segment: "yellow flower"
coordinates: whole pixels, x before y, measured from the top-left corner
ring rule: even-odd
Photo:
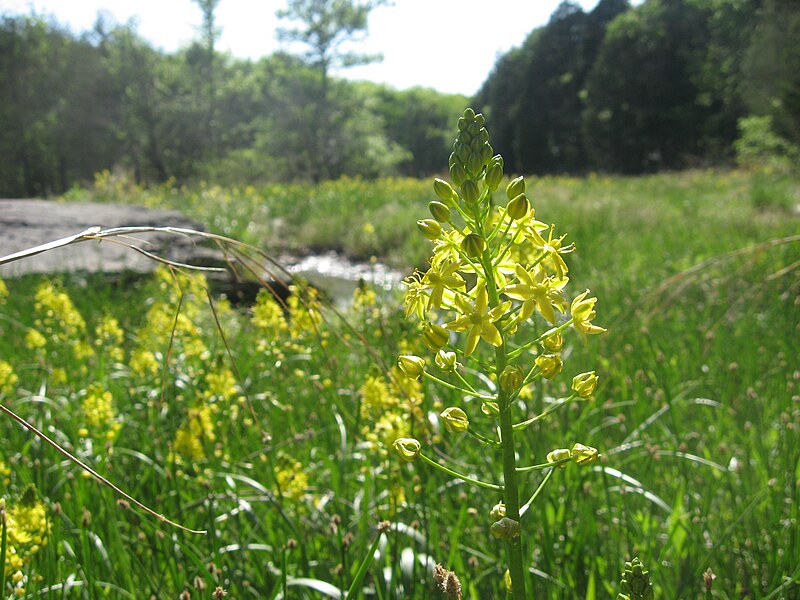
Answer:
[[[193,408],[188,411],[187,417],[176,433],[174,444],[175,459],[179,461],[193,462],[205,460],[205,444],[212,442],[216,439],[212,417],[212,408],[208,405],[204,405],[198,408]]]
[[[278,337],[279,334],[287,329],[287,325],[282,308],[267,289],[260,289],[257,295],[256,301],[252,309],[252,315],[251,322],[264,334],[273,337]]]
[[[396,404],[396,399],[391,395],[388,387],[385,381],[382,377],[368,376],[359,391],[362,399],[361,406],[361,416],[367,418],[375,418]]]
[[[216,397],[228,401],[238,393],[238,385],[235,377],[232,371],[228,367],[223,367],[218,371],[208,373],[205,378],[207,387],[206,395],[208,399]]]
[[[537,307],[544,318],[551,324],[556,324],[556,317],[554,308],[563,313],[565,302],[560,293],[567,283],[567,279],[555,279],[551,277],[545,277],[542,269],[537,266],[527,271],[522,265],[516,265],[515,272],[519,283],[506,286],[503,292],[509,297],[523,302],[520,312],[520,320],[527,320]]]
[[[39,349],[45,347],[47,340],[38,330],[30,328],[26,333],[25,338],[25,343],[28,348],[32,350]]]
[[[465,356],[470,356],[474,351],[480,339],[484,340],[497,347],[501,346],[503,342],[502,336],[494,323],[504,315],[510,305],[509,301],[489,310],[488,305],[488,294],[484,283],[478,289],[474,305],[470,303],[461,296],[456,296],[456,306],[462,316],[445,325],[446,328],[459,332],[468,331],[465,352]]]
[[[10,394],[18,382],[18,376],[14,373],[13,368],[7,361],[0,360],[0,394]]]
[[[0,305],[3,304],[9,295],[9,292],[7,287],[5,283],[1,277],[0,279]]]
[[[403,283],[407,288],[403,300],[405,317],[409,319],[412,315],[416,315],[418,319],[423,320],[428,302],[428,296],[422,281],[423,275],[416,271],[414,274],[404,279]]]
[[[432,307],[440,308],[442,304],[443,298],[445,291],[456,290],[465,287],[465,283],[462,277],[457,273],[460,263],[456,262],[444,262],[435,265],[430,268],[423,278],[422,283],[425,288],[428,289],[430,294],[427,307],[428,311]]]
[[[570,310],[573,320],[573,327],[583,335],[590,334],[598,334],[606,331],[606,329],[592,324],[591,322],[596,315],[594,308],[597,298],[586,298],[590,290],[586,290],[572,301]]]
[[[32,485],[26,488],[20,501],[6,511],[6,525],[7,547],[5,570],[6,576],[21,570],[41,548],[47,545],[49,532],[51,528],[44,503],[37,498],[36,490]]]

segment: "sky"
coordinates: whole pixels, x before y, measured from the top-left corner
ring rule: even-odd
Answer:
[[[529,31],[546,23],[561,0],[394,0],[392,5],[375,9],[370,16],[368,37],[356,47],[359,51],[383,54],[383,62],[339,71],[337,75],[354,79],[365,79],[404,89],[418,85],[449,93],[474,94],[488,76],[498,56],[523,42]],[[190,0],[0,0],[0,13],[49,15],[77,34],[91,29],[99,11],[105,11],[115,22],[125,23],[134,18],[140,35],[162,50],[172,52],[198,38],[202,20],[200,8]],[[216,13],[217,24],[221,32],[216,48],[241,58],[258,59],[282,48],[274,36],[279,23],[274,13],[285,5],[285,0],[220,0]],[[591,10],[599,0],[578,0],[585,10]]]

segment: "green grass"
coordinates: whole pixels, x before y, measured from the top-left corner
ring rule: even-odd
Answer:
[[[116,498],[18,426],[4,420],[2,457],[12,472],[2,494],[12,501],[32,481],[47,502],[52,522],[51,542],[32,558],[25,587],[31,594],[68,581],[81,582],[71,597],[174,597],[185,589],[204,598],[219,584],[237,598],[307,597],[318,598],[313,579],[347,590],[373,546],[381,519],[394,523],[361,585],[367,598],[435,598],[425,564],[438,561],[459,573],[467,598],[503,597],[504,547],[488,534],[494,493],[466,486],[418,464],[402,465],[369,442],[384,435],[359,392],[368,376],[383,373],[398,353],[420,348],[417,331],[402,319],[396,297],[346,315],[352,329],[329,312],[318,330],[264,334],[252,325],[247,312],[216,306],[230,354],[200,291],[180,304],[194,324],[170,342],[169,330],[180,300],[169,284],[148,281],[112,286],[97,278],[63,283],[87,323],[86,340],[102,314],[116,315],[125,333],[123,361],[111,360],[109,347],[97,346],[91,358],[77,359],[69,344],[50,347],[43,357],[20,341],[34,321],[35,278],[7,281],[11,294],[0,310],[0,358],[12,364],[20,381],[3,401],[136,497],[187,526],[210,530],[204,537],[173,530],[118,504]],[[783,207],[753,201],[753,177],[746,173],[695,172],[639,178],[542,178],[527,183],[539,220],[556,223],[579,247],[569,258],[574,291],[588,287],[599,297],[597,322],[610,330],[585,344],[571,337],[565,373],[528,400],[531,413],[566,390],[572,375],[595,367],[602,379],[594,404],[557,414],[520,437],[525,463],[542,461],[549,450],[580,441],[601,449],[605,456],[594,468],[558,470],[533,507],[524,544],[535,598],[614,598],[624,561],[638,555],[649,569],[659,598],[703,598],[703,573],[710,567],[716,575],[713,598],[794,598],[800,591],[800,440],[800,242],[758,245],[798,234],[798,217]],[[355,256],[375,255],[397,265],[420,265],[428,250],[413,221],[426,217],[431,182],[394,180],[246,189],[123,190],[132,201],[180,208],[218,232],[269,248],[334,247]],[[417,409],[399,401],[386,411],[469,473],[496,481],[488,458],[470,440],[433,432],[426,417],[442,406],[461,405],[477,420],[477,406],[441,388],[423,385],[424,399]],[[92,382],[112,392],[121,427],[110,455],[86,428],[83,397]],[[214,438],[201,439],[205,458],[177,464],[173,454],[179,429],[192,419],[190,409],[211,404],[218,407],[212,417]],[[142,377],[130,369],[131,352],[140,345],[160,353],[160,372]],[[237,373],[234,397],[207,401],[208,373]],[[145,311],[160,305],[167,332],[147,331]],[[67,381],[54,381],[54,367],[65,368]],[[197,353],[188,342],[202,338],[206,351]],[[522,483],[531,492],[539,480],[532,475]]]

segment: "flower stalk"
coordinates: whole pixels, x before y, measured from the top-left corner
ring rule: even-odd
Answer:
[[[592,464],[600,454],[595,449],[581,444],[551,452],[546,463],[526,466],[516,464],[524,446],[515,438],[553,412],[576,400],[588,400],[594,392],[598,379],[593,371],[573,377],[572,395],[547,407],[540,415],[521,421],[517,414],[529,388],[558,378],[563,371],[562,334],[572,327],[582,337],[605,331],[594,323],[596,299],[586,290],[569,303],[564,294],[570,271],[562,256],[573,252],[576,247],[555,233],[555,226],[537,221],[521,176],[507,184],[505,206],[492,199],[503,178],[503,159],[492,150],[483,116],[467,108],[458,121],[458,132],[449,161],[451,183],[441,179],[434,180],[435,199],[428,206],[432,218],[418,221],[419,230],[434,244],[429,270],[406,279],[405,316],[422,320],[423,342],[435,355],[434,362],[443,374],[437,377],[427,371],[423,357],[401,356],[399,365],[408,378],[423,377],[444,389],[482,401],[481,414],[467,415],[466,407],[450,406],[439,415],[449,435],[467,434],[494,449],[496,466],[502,475],[502,485],[477,480],[438,463],[422,453],[419,441],[405,438],[395,442],[395,448],[404,461],[419,460],[444,473],[483,488],[501,492],[502,501],[492,510],[491,535],[505,545],[508,562],[504,585],[514,600],[526,599],[527,530],[519,523],[559,466]],[[545,472],[526,504],[520,505],[524,474]],[[499,432],[499,440],[492,440],[477,432],[471,420],[483,419]],[[487,379],[498,383],[491,392],[476,392]],[[539,336],[535,332],[543,328],[531,322],[543,320],[547,330]],[[457,227],[450,218],[457,214],[464,220]],[[469,368],[461,370],[456,353]]]

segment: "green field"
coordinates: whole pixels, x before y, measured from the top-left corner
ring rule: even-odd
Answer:
[[[31,537],[15,539],[24,567],[7,571],[7,586],[18,585],[31,597],[140,598],[208,598],[218,585],[234,598],[319,598],[350,587],[366,558],[375,558],[357,587],[363,598],[436,598],[429,571],[436,562],[459,574],[466,598],[503,598],[505,547],[488,533],[496,492],[472,487],[418,463],[403,464],[388,447],[395,437],[415,436],[435,448],[435,457],[486,480],[498,480],[497,461],[471,440],[439,431],[438,411],[459,404],[478,421],[481,406],[439,386],[397,380],[389,373],[398,354],[426,352],[415,324],[403,319],[400,293],[362,291],[347,314],[293,300],[284,312],[264,296],[255,307],[232,306],[220,297],[211,304],[200,282],[164,271],[155,279],[110,281],[97,277],[6,280],[8,293],[0,307],[0,400],[143,503],[188,527],[209,531],[201,536],[174,529],[134,509],[10,419],[2,420],[2,494],[12,511],[31,482],[47,508],[46,546]],[[556,413],[519,437],[524,464],[543,463],[548,452],[580,441],[600,449],[602,460],[588,468],[557,470],[531,509],[522,541],[532,598],[615,598],[623,563],[637,555],[650,570],[657,598],[796,598],[800,593],[800,230],[797,183],[781,177],[740,172],[695,171],[638,178],[530,178],[527,191],[539,220],[557,225],[579,249],[568,257],[572,294],[591,288],[605,335],[566,339],[564,374],[524,397],[532,414],[566,394],[573,374],[595,368],[601,378],[593,403]],[[214,187],[141,189],[112,175],[101,175],[92,190],[72,190],[66,200],[101,200],[177,208],[215,231],[271,251],[334,248],[358,259],[374,257],[410,272],[428,257],[429,244],[414,226],[434,197],[431,182],[401,179],[230,189]],[[703,574],[710,568],[716,577],[710,596],[704,594]],[[523,478],[526,498],[542,477]],[[377,533],[382,520],[391,522],[388,532]]]

